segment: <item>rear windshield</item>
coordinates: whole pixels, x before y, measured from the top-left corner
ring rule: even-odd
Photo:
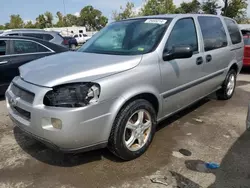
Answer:
[[[246,45],[250,45],[250,37],[249,39],[250,36],[246,36],[242,37],[244,38],[244,44]]]

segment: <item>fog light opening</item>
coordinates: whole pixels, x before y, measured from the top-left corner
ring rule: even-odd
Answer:
[[[51,118],[51,122],[52,126],[56,129],[62,129],[62,121],[59,119],[55,118]]]

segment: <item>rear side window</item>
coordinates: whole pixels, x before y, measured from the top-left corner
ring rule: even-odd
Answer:
[[[13,33],[11,34],[6,35],[8,36],[19,36],[19,34],[17,33]]]
[[[225,30],[221,21],[220,18],[216,17],[200,16],[199,15],[198,19],[201,29],[203,37],[205,51],[208,51],[220,48],[227,46],[228,42],[227,43],[227,38]]]
[[[7,45],[6,41],[4,40],[0,40],[0,56],[6,55]]]
[[[13,50],[14,54],[21,54],[32,53],[45,52],[49,52],[49,50],[41,45],[37,43],[30,41],[18,40],[14,40],[13,43]]]
[[[53,39],[54,37],[52,35],[48,34],[43,34],[43,39],[47,41],[49,41]]]
[[[43,34],[31,33],[23,33],[23,36],[31,37],[41,39],[43,40]]]
[[[236,23],[232,20],[226,18],[224,19],[228,29],[232,42],[232,44],[242,43],[241,42],[242,40],[240,32],[238,27]]]
[[[174,46],[183,45],[188,45],[192,47],[193,51],[194,52],[198,52],[198,43],[196,30],[194,22],[192,18],[187,18],[177,21],[169,37],[164,50],[166,52],[171,51],[171,50]]]

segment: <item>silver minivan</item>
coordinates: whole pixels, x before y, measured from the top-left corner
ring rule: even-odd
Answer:
[[[116,155],[125,160],[131,160],[143,154],[148,148],[153,138],[157,123],[197,101],[210,94],[216,92],[218,99],[225,100],[232,98],[235,88],[237,75],[242,68],[243,48],[242,36],[235,21],[231,19],[220,16],[196,14],[184,15],[163,15],[135,18],[112,23],[98,33],[76,52],[68,52],[39,59],[20,67],[20,77],[14,78],[6,93],[6,100],[9,114],[15,125],[33,137],[56,149],[67,152],[85,151],[100,148],[107,147]]]

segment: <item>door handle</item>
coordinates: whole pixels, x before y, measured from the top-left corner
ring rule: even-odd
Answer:
[[[212,56],[211,55],[207,55],[206,58],[206,62],[210,62],[212,60]]]
[[[202,57],[198,57],[196,60],[196,64],[199,65],[201,65],[203,62],[203,58]]]

